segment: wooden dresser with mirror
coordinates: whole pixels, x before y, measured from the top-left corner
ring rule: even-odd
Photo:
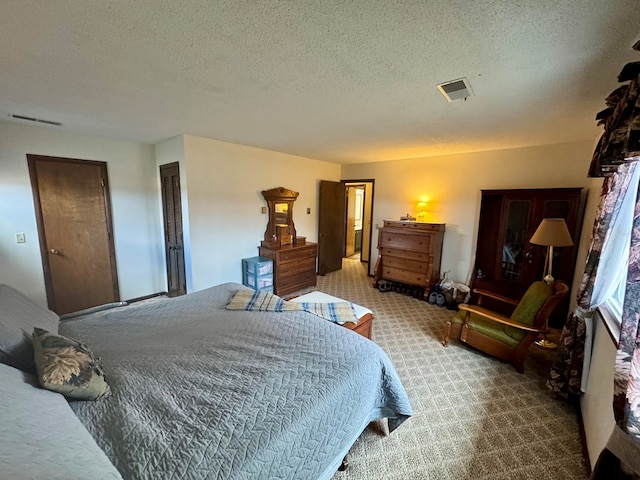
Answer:
[[[293,204],[300,193],[281,187],[272,189],[261,192],[268,205],[268,222],[264,237],[259,248],[259,256],[272,259],[274,274],[274,293],[279,296],[285,295],[309,287],[316,286],[316,271],[317,243],[306,242],[306,238],[297,236],[293,216]]]

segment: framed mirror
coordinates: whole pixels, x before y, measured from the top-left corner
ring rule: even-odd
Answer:
[[[276,224],[288,224],[289,220],[288,211],[289,213],[288,203],[282,202],[274,202],[274,210],[275,220]]]
[[[293,220],[293,205],[299,194],[299,193],[283,187],[279,187],[261,192],[268,205],[268,222],[262,243],[262,246],[273,248],[289,244],[296,244],[296,232]]]

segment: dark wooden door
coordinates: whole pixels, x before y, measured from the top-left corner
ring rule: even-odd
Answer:
[[[184,250],[182,220],[181,197],[179,169],[178,162],[160,166],[165,240],[165,251],[167,270],[168,296],[177,296],[186,294],[186,280],[184,260]]]
[[[32,155],[27,155],[35,207],[48,303],[49,308],[59,314],[67,313],[119,300],[119,296],[106,163]]]
[[[345,196],[346,192],[344,183],[321,180],[319,196],[319,219],[318,260],[318,274],[323,275],[341,269],[345,245]]]

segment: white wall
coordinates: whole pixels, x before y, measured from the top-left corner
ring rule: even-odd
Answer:
[[[40,304],[46,306],[46,296],[33,200],[31,190],[26,154],[34,154],[101,161],[107,162],[113,213],[114,238],[121,299],[128,299],[163,290],[162,251],[158,205],[156,199],[155,166],[153,146],[64,133],[54,128],[45,128],[0,121],[0,282],[13,286]],[[15,243],[15,233],[26,233],[26,244]]]
[[[183,216],[188,216],[192,278],[192,292],[220,283],[230,281],[241,282],[241,259],[258,255],[258,245],[263,238],[267,223],[267,215],[261,213],[261,207],[267,206],[260,191],[278,187],[290,188],[300,194],[294,205],[293,216],[298,236],[306,236],[308,241],[317,241],[319,180],[340,181],[340,165],[311,159],[193,136],[184,136],[184,171],[188,188],[188,205],[183,207]],[[311,208],[311,214],[306,213],[307,208]]]
[[[602,449],[606,444],[615,424],[612,405],[613,397],[613,383],[614,365],[617,348],[612,339],[598,312],[594,316],[594,334],[589,373],[586,392],[581,396],[580,401],[585,437],[591,468],[593,468]],[[599,202],[603,178],[589,179],[589,184],[593,193],[588,199],[585,209],[580,248],[579,248],[572,292],[577,292],[584,269],[596,213]],[[574,294],[571,299],[571,309],[575,308],[577,302]]]
[[[523,188],[580,187],[591,189],[591,183],[586,177],[593,150],[594,141],[583,142],[435,157],[377,163],[345,165],[342,170],[342,178],[375,178],[374,225],[382,225],[383,219],[398,219],[406,213],[415,214],[416,203],[427,196],[428,210],[424,221],[446,224],[441,272],[451,271],[449,278],[455,281],[468,282],[473,267],[481,194],[481,189]],[[372,247],[375,259],[377,249],[377,232],[374,228]],[[376,261],[372,261],[370,267],[372,271]]]
[[[613,387],[614,365],[617,349],[606,327],[599,314],[595,314],[594,325],[594,336],[591,365],[587,385],[587,390],[580,400],[584,429],[591,468],[594,467],[600,453],[606,444],[615,425],[612,403],[613,399]]]

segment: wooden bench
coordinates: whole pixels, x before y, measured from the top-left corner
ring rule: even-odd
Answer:
[[[371,339],[373,315],[372,311],[354,303],[353,306],[358,319],[357,323],[353,322],[348,322],[342,325],[345,328],[352,330],[366,338]],[[346,300],[318,291],[314,291],[291,299],[291,301],[298,302],[321,303],[329,303],[346,302]]]

